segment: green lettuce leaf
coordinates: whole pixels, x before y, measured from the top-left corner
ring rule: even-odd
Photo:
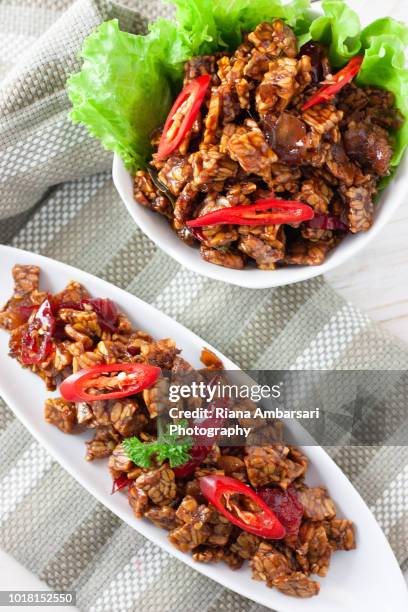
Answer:
[[[180,30],[189,33],[192,43],[198,43],[202,31],[211,37],[209,44],[192,44],[193,55],[216,51],[225,46],[234,51],[242,41],[242,32],[252,30],[261,22],[281,18],[299,34],[307,30],[310,24],[307,15],[310,4],[310,0],[293,0],[288,4],[282,5],[281,0],[188,0],[166,0],[177,5],[177,20],[180,26]]]
[[[357,79],[357,83],[364,86],[370,85],[379,87],[390,91],[395,95],[396,105],[401,112],[405,119],[404,126],[395,134],[394,153],[391,166],[397,167],[400,162],[403,154],[408,144],[408,71],[405,67],[405,49],[408,44],[408,29],[406,25],[388,17],[376,20],[360,32],[360,22],[356,13],[348,7],[343,0],[325,0],[322,4],[324,16],[317,18],[310,27],[309,34],[311,39],[329,45],[331,63],[337,67],[341,67],[347,63],[353,55],[364,52],[365,58]]]
[[[68,94],[72,104],[71,119],[86,126],[90,134],[100,139],[106,149],[116,152],[122,159],[128,169],[133,171],[144,167],[151,151],[149,135],[167,116],[172,100],[181,84],[184,62],[196,55],[210,53],[225,47],[236,48],[242,40],[242,31],[252,29],[261,21],[281,17],[299,33],[307,31],[310,24],[306,14],[310,0],[293,0],[290,4],[283,6],[280,0],[170,0],[177,8],[176,22],[160,19],[152,24],[146,36],[134,35],[120,31],[117,20],[105,22],[93,33],[85,39],[81,54],[83,64],[80,72],[69,77],[67,85]]]
[[[374,21],[361,32],[361,42],[364,49],[368,48],[373,40],[375,38],[379,36],[395,36],[399,40],[405,48],[408,44],[408,27],[403,23],[395,20],[389,17],[385,17]]]
[[[358,78],[359,84],[379,86],[394,93],[398,107],[407,120],[395,136],[395,154],[392,163],[397,166],[408,143],[408,73],[405,67],[404,47],[408,44],[408,30],[405,25],[388,18],[377,20],[362,31],[358,15],[341,0],[323,0],[324,15],[314,19],[310,9],[310,0],[293,0],[287,5],[280,0],[164,0],[176,5],[176,21],[160,19],[151,25],[146,37],[120,32],[117,20],[105,22],[92,34],[85,39],[81,55],[83,62],[82,70],[69,78],[67,87],[72,106],[71,119],[84,124],[92,135],[100,139],[104,147],[119,154],[128,169],[133,171],[144,167],[151,153],[150,133],[164,121],[181,84],[184,63],[193,56],[212,53],[225,48],[234,50],[242,41],[242,32],[254,29],[258,23],[280,17],[295,30],[300,45],[311,39],[328,45],[332,64],[337,68],[346,64],[352,56],[365,50],[365,59]]]
[[[310,28],[310,34],[312,39],[323,43],[329,46],[331,64],[335,67],[341,67],[350,59],[359,52],[361,48],[360,33],[361,27],[358,15],[341,0],[325,0],[322,4],[324,15],[314,20]]]
[[[408,71],[405,67],[405,57],[404,36],[392,35],[388,26],[386,30],[390,33],[368,36],[363,39],[366,46],[365,53],[365,58],[357,79],[358,84],[378,86],[393,93],[396,101],[396,105],[401,112],[405,119],[403,126],[395,133],[394,152],[392,165],[397,167],[408,144]],[[404,27],[406,37],[408,34],[408,29],[402,24],[394,22],[396,32]]]
[[[165,119],[172,100],[171,82],[163,70],[161,60],[166,54],[173,32],[169,31],[169,38],[161,34],[161,30],[157,27],[147,36],[136,36],[120,31],[117,20],[104,23],[92,34],[85,39],[81,54],[83,61],[82,70],[68,79],[68,92],[72,105],[71,117],[73,121],[85,124],[91,135],[99,138],[106,149],[117,152],[128,168],[139,168],[143,166],[149,151],[149,135],[154,128]]]
[[[212,6],[212,0],[191,0],[187,3],[186,0],[166,0],[164,1],[176,5],[176,21],[178,30],[178,34],[185,42],[189,50],[189,57],[202,54],[210,54],[222,47],[227,47],[221,37],[221,33],[217,27]]]

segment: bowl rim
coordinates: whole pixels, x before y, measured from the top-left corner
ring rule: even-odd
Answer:
[[[354,256],[373,240],[392,217],[408,193],[408,155],[405,155],[395,174],[386,189],[382,191],[379,200],[376,204],[375,219],[372,227],[367,232],[350,235],[332,250],[325,261],[320,266],[290,266],[271,271],[248,268],[241,270],[230,269],[207,262],[199,257],[198,250],[194,249],[198,256],[191,257],[193,249],[176,237],[178,241],[163,241],[154,230],[154,226],[159,222],[167,224],[167,220],[156,213],[137,203],[133,196],[132,175],[128,172],[119,156],[114,154],[112,170],[112,176],[115,187],[136,225],[162,250],[184,267],[205,277],[250,289],[262,289],[283,286],[315,278],[332,270]],[[169,235],[176,236],[168,224]],[[149,221],[150,217],[154,217],[154,222]]]

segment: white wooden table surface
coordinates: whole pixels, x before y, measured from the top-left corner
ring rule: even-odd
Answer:
[[[344,297],[360,308],[377,321],[387,330],[408,343],[408,195],[407,202],[400,207],[395,216],[383,229],[374,241],[353,260],[347,262],[335,270],[325,275],[326,280]],[[348,4],[363,15],[368,13],[370,20],[389,15],[408,23],[408,0],[348,0]]]
[[[408,202],[401,206],[394,218],[383,230],[372,245],[367,248],[354,262],[348,262],[334,271],[326,275],[326,279],[339,293],[369,314],[373,318],[380,322],[383,327],[408,343]],[[47,589],[46,585],[39,580],[4,552],[0,550],[0,590],[15,589]],[[408,22],[408,0],[348,0],[349,5],[359,11],[369,8],[370,21],[387,14]],[[57,607],[48,607],[49,612],[66,610],[74,608]],[[28,610],[22,607],[12,607],[15,612]]]

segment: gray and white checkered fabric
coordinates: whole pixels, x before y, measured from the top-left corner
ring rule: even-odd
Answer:
[[[146,300],[207,339],[243,368],[288,369],[328,368],[387,369],[407,368],[408,350],[380,330],[368,318],[333,292],[321,278],[274,290],[248,290],[212,281],[183,269],[160,251],[132,224],[111,182],[111,156],[79,126],[72,125],[67,118],[69,106],[64,86],[67,75],[79,68],[78,53],[83,37],[105,18],[118,17],[122,28],[134,32],[144,31],[146,20],[164,13],[159,1],[129,0],[127,8],[99,0],[14,0],[0,5],[0,241],[67,262],[104,278]],[[129,528],[96,501],[66,474],[1,403],[0,408],[0,545],[55,589],[77,589],[80,610],[107,612],[177,610],[192,612],[260,612],[263,608],[227,590],[179,562]],[[408,449],[388,447],[336,448],[334,457],[372,509],[385,532],[404,571],[408,570]]]

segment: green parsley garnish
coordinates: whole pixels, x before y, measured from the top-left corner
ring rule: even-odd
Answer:
[[[157,462],[162,462],[168,460],[170,467],[176,467],[185,463],[191,459],[189,452],[193,445],[190,438],[180,438],[175,434],[170,434],[168,425],[166,430],[160,433],[156,441],[145,443],[141,442],[136,436],[124,439],[122,443],[127,456],[134,463],[140,467],[147,468],[151,467],[151,460],[154,455]]]

